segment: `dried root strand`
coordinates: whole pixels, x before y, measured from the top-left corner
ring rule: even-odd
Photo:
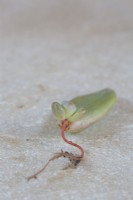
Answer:
[[[67,169],[69,167],[75,167],[79,164],[83,157],[73,155],[72,153],[66,152],[60,151],[62,152],[57,153],[52,157],[48,160],[48,162],[43,166],[45,167],[43,167],[38,171],[34,174],[28,177],[27,176],[27,181],[30,181],[32,179],[37,179],[37,176],[43,172],[49,164],[50,162],[61,157],[68,158],[71,163],[72,164],[67,167],[63,169]]]
[[[84,149],[80,146],[79,145],[74,143],[71,141],[67,140],[67,138],[65,136],[65,131],[67,128],[68,124],[69,124],[67,119],[66,119],[62,122],[61,131],[61,135],[64,141],[68,144],[74,146],[80,150],[80,156],[76,156],[71,153],[67,152],[65,152],[61,151],[60,153],[56,153],[52,158],[50,158],[46,164],[41,169],[31,176],[30,175],[27,179],[28,181],[32,179],[37,179],[37,176],[44,171],[51,161],[52,161],[61,157],[64,157],[69,159],[70,163],[71,164],[63,169],[67,169],[69,167],[76,167],[80,162],[83,159],[84,155]]]
[[[61,152],[63,153],[63,157],[64,157],[68,158],[72,165],[69,165],[73,167],[74,166],[75,167],[79,164],[83,157],[73,155],[72,153],[66,152]]]

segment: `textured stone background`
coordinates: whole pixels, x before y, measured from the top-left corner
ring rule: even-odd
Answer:
[[[43,200],[47,199],[80,200],[131,200],[133,197],[133,145],[132,141],[133,137],[133,0],[81,0],[51,0],[47,1],[37,0],[0,0],[0,182],[0,200]],[[76,135],[67,135],[68,138],[82,145],[85,150],[85,159],[77,169],[61,170],[67,165],[68,161],[62,158],[50,164],[49,167],[38,179],[27,182],[25,177],[30,175],[42,166],[50,157],[55,152],[60,151],[60,149],[76,152],[74,148],[67,146],[61,139],[59,130],[51,113],[51,103],[54,101],[59,101],[71,99],[75,96],[95,91],[107,87],[111,87],[116,91],[118,98],[117,104],[105,118],[81,133]]]

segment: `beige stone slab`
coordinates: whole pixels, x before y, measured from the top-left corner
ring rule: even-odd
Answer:
[[[18,0],[10,1],[1,0],[0,3],[0,162],[0,200],[43,200],[47,199],[54,200],[77,200],[81,199],[86,200],[131,200],[133,197],[133,126],[133,11],[133,2],[130,0],[101,0],[97,1],[85,0],[81,1],[77,0],[52,0],[46,1],[36,0],[22,1]],[[85,151],[85,157],[83,162],[75,169],[61,170],[68,164],[67,160],[62,158],[50,164],[46,171],[35,180],[27,182],[25,178],[30,175],[42,166],[50,157],[53,153],[62,150],[67,150],[76,153],[76,149],[70,147],[61,140],[60,131],[51,112],[51,102],[58,101],[68,100],[76,96],[96,91],[107,87],[113,88],[116,91],[118,98],[117,104],[105,118],[79,134],[74,135],[66,134],[69,139],[76,142],[84,147]]]

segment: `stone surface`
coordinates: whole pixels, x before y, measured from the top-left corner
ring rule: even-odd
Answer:
[[[36,0],[22,1],[18,0],[10,1],[1,0],[0,3],[0,161],[0,200],[45,200],[43,199],[65,200],[81,199],[88,200],[129,200],[133,199],[133,118],[133,11],[133,4],[132,0],[101,0],[97,1],[85,0],[80,1],[78,0],[52,0],[46,1]],[[56,124],[51,112],[51,102],[58,101],[68,100],[78,95],[89,93],[107,87],[113,88],[116,92],[118,97],[117,103],[110,113],[103,119],[81,133],[74,135],[67,134],[68,138],[82,145],[85,150],[85,157],[83,162],[75,169],[62,170],[69,162],[62,158],[51,163],[44,173],[39,176],[37,180],[26,181],[25,177],[30,175],[44,165],[54,152],[58,152],[62,149],[77,153],[76,149],[68,146],[61,140],[60,131]]]

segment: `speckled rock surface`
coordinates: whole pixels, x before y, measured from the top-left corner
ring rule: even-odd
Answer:
[[[0,3],[0,200],[43,200],[47,199],[56,200],[82,200],[129,200],[133,199],[133,97],[133,4],[132,0],[101,0],[97,1],[85,0],[81,1],[77,0],[70,1],[54,0],[45,1],[37,0],[22,1],[18,0],[10,1],[1,0]],[[97,123],[79,134],[74,135],[66,134],[69,139],[82,145],[85,150],[85,157],[83,162],[75,169],[62,170],[69,162],[65,159],[61,158],[51,163],[44,173],[37,178],[39,179],[27,182],[25,178],[30,175],[44,165],[54,152],[58,152],[62,149],[77,153],[76,149],[68,146],[61,140],[60,131],[51,112],[51,102],[58,101],[68,100],[76,96],[99,90],[107,87],[113,88],[116,92],[118,97],[117,103],[108,115]]]

